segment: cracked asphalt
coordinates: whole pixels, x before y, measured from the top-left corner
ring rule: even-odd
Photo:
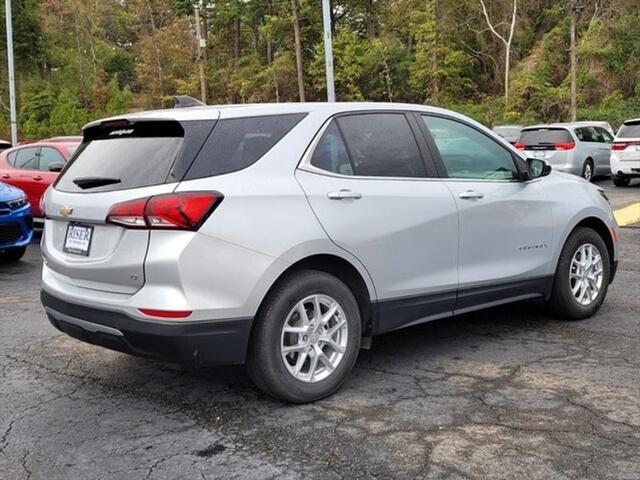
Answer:
[[[640,479],[640,228],[621,231],[621,265],[601,311],[592,319],[575,323],[550,318],[539,303],[521,303],[431,323],[375,338],[372,351],[362,351],[349,382],[334,396],[311,405],[293,406],[269,400],[252,387],[242,367],[189,368],[135,358],[82,343],[57,332],[47,321],[39,303],[40,258],[37,244],[31,245],[24,261],[0,268],[0,479],[299,479],[381,478],[476,479]],[[640,198],[640,184],[628,190],[611,192],[612,204],[620,206]]]

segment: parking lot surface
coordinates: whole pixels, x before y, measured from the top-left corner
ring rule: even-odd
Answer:
[[[188,368],[131,357],[82,343],[57,332],[46,319],[39,302],[40,259],[38,245],[33,243],[23,261],[0,269],[0,479],[190,479],[199,478],[252,479],[275,478],[423,478],[640,479],[640,228],[622,230],[620,268],[603,307],[594,318],[576,323],[552,319],[538,302],[521,303],[427,324],[374,338],[372,350],[362,351],[349,382],[336,395],[312,405],[293,406],[275,402],[259,393],[250,383],[242,367]],[[640,200],[640,186],[616,190],[603,180],[615,208]]]

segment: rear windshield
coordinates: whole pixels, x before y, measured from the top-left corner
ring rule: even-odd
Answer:
[[[518,141],[519,144],[523,144],[526,146],[531,146],[554,145],[558,143],[565,143],[574,142],[568,130],[560,128],[541,128],[539,129],[533,129],[523,130]]]
[[[156,122],[142,122],[131,124],[119,124],[109,127],[88,129],[85,133],[85,141],[79,148],[74,158],[64,170],[54,188],[67,192],[76,192],[85,191],[89,192],[121,190],[161,184],[167,181],[171,169],[183,145],[185,130],[180,123],[173,121],[158,121]],[[88,188],[77,185],[77,181],[88,178],[103,178],[113,180],[105,185],[97,184]]]
[[[148,121],[93,127],[85,131],[85,139],[56,182],[55,189],[67,192],[102,192],[137,188],[228,173],[242,169],[256,162],[302,119],[307,114],[291,114],[212,121]]]
[[[640,123],[626,123],[621,126],[617,134],[617,137],[624,138],[640,138]]]

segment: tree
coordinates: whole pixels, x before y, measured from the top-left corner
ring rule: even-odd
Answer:
[[[513,0],[513,5],[510,23],[506,24],[508,27],[508,32],[505,34],[498,33],[497,28],[506,22],[502,22],[494,24],[490,19],[485,0],[479,0],[481,5],[484,17],[488,27],[493,35],[499,39],[504,45],[505,50],[504,85],[504,94],[505,104],[508,105],[509,101],[509,80],[511,57],[511,51],[515,27],[517,10],[517,0]]]
[[[291,0],[293,21],[294,33],[295,49],[296,63],[297,77],[299,96],[299,102],[306,102],[303,74],[302,53],[300,25],[298,10],[298,0]]]

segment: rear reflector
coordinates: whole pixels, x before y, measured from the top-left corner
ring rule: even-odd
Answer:
[[[556,143],[554,146],[556,150],[570,150],[574,148],[575,147],[575,143],[571,142],[567,142],[565,143]]]
[[[106,222],[122,226],[127,228],[152,229],[187,230],[194,231],[198,229],[221,202],[224,197],[220,192],[179,192],[142,198],[115,204],[110,210],[106,218]]]
[[[140,312],[148,316],[156,317],[161,318],[186,318],[190,316],[193,311],[172,311],[168,310],[146,309],[142,309],[142,308],[137,310],[141,311]]]

